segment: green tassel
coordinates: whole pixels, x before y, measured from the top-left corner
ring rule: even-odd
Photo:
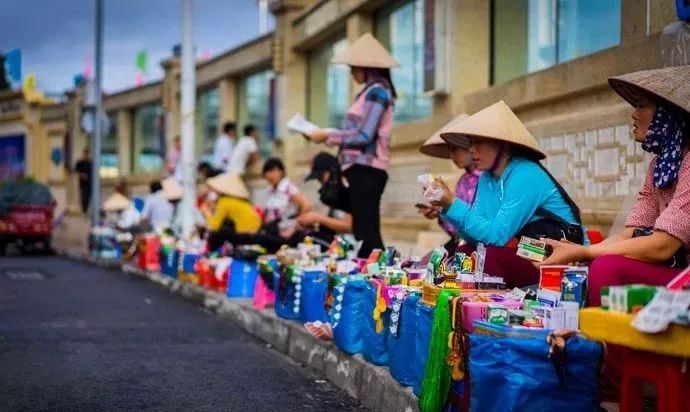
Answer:
[[[445,405],[451,385],[451,369],[447,362],[448,348],[448,336],[451,330],[451,322],[449,306],[450,296],[458,296],[459,290],[442,290],[435,306],[428,360],[426,366],[419,403],[421,412],[439,412]]]

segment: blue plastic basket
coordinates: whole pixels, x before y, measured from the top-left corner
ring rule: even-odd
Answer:
[[[228,297],[236,297],[249,298],[254,296],[254,292],[256,281],[258,274],[258,266],[256,262],[234,259],[231,264],[229,270],[227,294]]]
[[[161,272],[166,275],[177,279],[178,272],[179,258],[179,251],[172,249],[161,249],[160,257],[161,265]]]
[[[186,253],[182,255],[182,270],[186,273],[195,273],[195,269],[194,267],[199,257],[198,254],[188,253]]]

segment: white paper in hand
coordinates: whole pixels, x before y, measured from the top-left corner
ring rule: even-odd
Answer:
[[[289,131],[306,135],[310,134],[314,131],[320,128],[314,124],[310,122],[300,113],[296,113],[294,116],[289,119],[287,123],[287,127]]]

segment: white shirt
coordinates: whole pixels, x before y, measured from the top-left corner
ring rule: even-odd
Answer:
[[[224,134],[219,136],[216,140],[214,145],[213,158],[213,166],[218,169],[224,172],[227,171],[229,163],[231,159],[233,148],[233,139],[227,135]]]
[[[255,139],[249,136],[243,136],[237,141],[232,150],[230,161],[227,170],[227,172],[235,173],[241,176],[245,174],[247,163],[251,154],[256,153],[258,149]]]
[[[290,200],[295,194],[299,193],[299,189],[294,184],[288,177],[284,177],[275,188],[271,187],[268,190],[266,202],[266,221],[269,222],[276,219],[285,219],[290,218],[297,214],[299,211],[298,205],[294,203]]]
[[[144,207],[142,211],[142,217],[150,222],[155,230],[167,227],[172,219],[173,211],[173,205],[164,197],[162,190],[160,190],[150,195],[149,195],[145,201]]]
[[[134,206],[130,206],[130,207],[126,209],[119,213],[117,217],[116,226],[123,229],[128,229],[138,224],[140,219],[140,215]]]

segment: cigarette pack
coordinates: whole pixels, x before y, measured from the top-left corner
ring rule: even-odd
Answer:
[[[565,328],[565,310],[561,307],[545,307],[544,328],[549,329],[557,330]]]
[[[566,265],[551,265],[547,266],[543,266],[539,267],[540,273],[539,289],[550,290],[561,294],[561,286],[564,274],[570,267]]]
[[[549,248],[545,242],[527,237],[526,236],[522,236],[518,245],[517,254],[518,256],[534,261],[541,262],[547,258],[549,254]]]
[[[537,292],[537,301],[541,303],[543,306],[552,307],[557,306],[560,300],[560,294],[561,293],[546,289],[539,289]]]
[[[579,330],[579,312],[580,306],[578,302],[567,301],[569,302],[561,302],[561,305],[564,310],[565,316],[564,325],[564,329],[571,330]]]

